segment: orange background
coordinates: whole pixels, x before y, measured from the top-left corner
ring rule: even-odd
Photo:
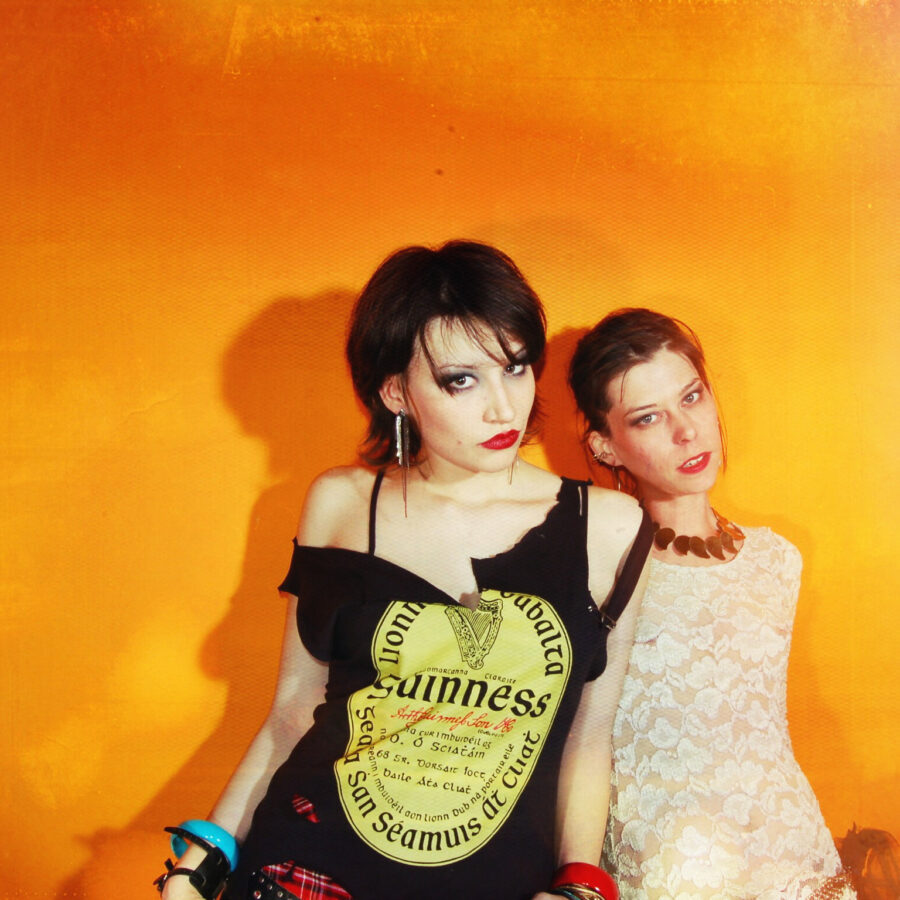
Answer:
[[[730,463],[715,502],[741,524],[770,524],[801,547],[806,563],[790,669],[789,708],[795,747],[837,837],[855,823],[900,833],[900,678],[897,535],[900,384],[898,365],[898,5],[894,2],[568,2],[347,0],[276,2],[29,2],[1,3],[0,228],[3,279],[2,378],[2,709],[0,836],[5,897],[148,897],[166,851],[161,826],[206,813],[265,711],[274,679],[283,608],[275,592],[306,485],[325,466],[352,459],[363,426],[340,357],[348,303],[383,256],[400,245],[465,236],[496,243],[514,257],[546,301],[552,338],[544,384],[545,440],[530,455],[561,473],[585,471],[561,375],[576,332],[618,305],[651,305],[689,321],[706,345],[729,433]]]

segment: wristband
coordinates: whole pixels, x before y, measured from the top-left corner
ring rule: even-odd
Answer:
[[[236,840],[230,833],[223,828],[211,822],[203,820],[187,820],[177,827],[168,827],[164,830],[173,833],[170,841],[172,850],[176,857],[180,857],[186,852],[188,839],[204,847],[204,842],[213,845],[223,852],[231,872],[237,867],[238,855],[238,849]]]
[[[551,884],[551,889],[562,889],[577,894],[580,886],[598,894],[605,900],[619,900],[619,893],[614,880],[607,872],[597,866],[585,863],[570,863],[561,867],[556,873]]]
[[[165,861],[166,870],[154,883],[161,893],[169,878],[178,875],[186,876],[199,895],[207,900],[214,900],[222,891],[230,874],[236,867],[238,858],[237,843],[233,836],[216,824],[202,820],[189,820],[176,827],[166,827],[166,831],[171,833],[171,847],[177,858],[187,851],[189,841],[207,851],[205,857],[194,869],[176,867],[169,859]]]
[[[169,859],[165,860],[166,871],[153,882],[161,894],[169,878],[178,875],[186,876],[199,895],[207,900],[215,900],[224,888],[230,873],[227,860],[222,851],[213,845],[209,845],[209,849],[205,858],[195,869],[176,867]]]

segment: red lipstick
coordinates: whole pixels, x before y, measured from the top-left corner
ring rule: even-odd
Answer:
[[[514,445],[517,441],[521,432],[517,430],[511,430],[506,432],[498,433],[488,440],[481,443],[481,446],[487,449],[496,450],[506,449]]]
[[[690,475],[702,472],[709,464],[711,457],[711,453],[705,452],[687,460],[677,468],[679,472]]]

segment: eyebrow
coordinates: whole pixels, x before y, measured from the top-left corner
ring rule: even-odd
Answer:
[[[625,414],[626,417],[642,411],[656,407],[659,404],[655,402],[654,403],[648,404],[630,409]],[[680,390],[679,395],[686,393],[698,383],[702,385],[702,380],[697,376]]]
[[[472,362],[467,363],[459,362],[452,362],[440,366],[436,366],[435,370],[439,372],[460,369],[477,369],[485,365],[491,364],[482,362],[478,363]],[[511,359],[505,357],[494,359],[496,364],[520,363],[528,363],[528,356],[527,349],[523,347],[518,351],[514,353]]]

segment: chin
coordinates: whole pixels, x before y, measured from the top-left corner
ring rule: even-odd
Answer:
[[[674,492],[676,496],[681,494],[686,495],[691,495],[701,493],[707,493],[715,486],[717,471],[714,470],[709,477],[695,477],[691,481],[691,476],[687,476],[682,483],[680,483]],[[706,472],[702,474],[706,476]]]

